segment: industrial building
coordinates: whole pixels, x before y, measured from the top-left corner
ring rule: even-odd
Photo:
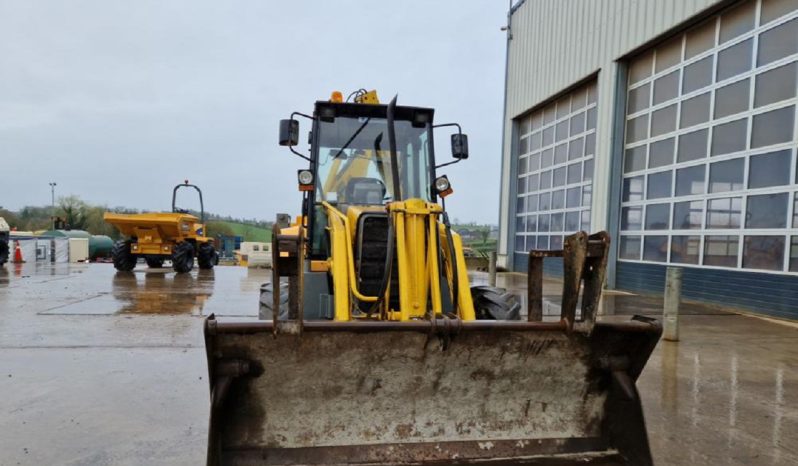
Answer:
[[[609,230],[613,240],[606,287],[642,292],[662,292],[667,265],[684,267],[683,295],[688,298],[721,303],[784,317],[798,317],[798,171],[796,167],[798,63],[798,0],[711,1],[707,0],[520,0],[508,13],[506,83],[500,211],[499,262],[511,270],[526,271],[529,249],[559,249],[564,236],[579,230]],[[544,267],[550,273],[562,266],[551,260]]]

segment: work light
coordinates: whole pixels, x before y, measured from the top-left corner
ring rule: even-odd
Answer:
[[[441,197],[445,197],[453,192],[449,181],[447,175],[439,176],[435,181],[434,186],[436,191]]]
[[[313,186],[314,177],[312,171],[308,170],[298,170],[298,175],[299,191],[307,191],[312,190]]]

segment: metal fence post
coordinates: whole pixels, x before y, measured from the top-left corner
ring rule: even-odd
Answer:
[[[542,322],[543,310],[542,281],[543,281],[543,257],[547,251],[542,251],[530,250],[528,254],[528,272],[527,276],[528,304],[528,322]]]
[[[489,255],[489,285],[495,288],[496,284],[496,273],[497,251],[491,251]]]
[[[674,267],[668,267],[666,273],[666,279],[664,295],[663,324],[663,338],[667,341],[679,341],[679,310],[681,298],[682,272],[682,268]]]

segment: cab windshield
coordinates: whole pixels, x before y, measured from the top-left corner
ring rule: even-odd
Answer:
[[[393,182],[387,123],[386,118],[364,117],[339,117],[330,122],[318,121],[318,137],[316,202],[326,201],[335,204],[381,205],[398,197]],[[397,156],[401,195],[402,199],[419,198],[430,202],[430,124],[415,127],[410,121],[396,119],[394,123],[396,138]]]

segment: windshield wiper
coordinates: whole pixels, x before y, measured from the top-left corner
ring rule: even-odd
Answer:
[[[370,121],[370,116],[363,123],[352,135],[347,141],[344,145],[333,157],[333,159],[337,159],[342,153],[362,131],[365,127]]]

